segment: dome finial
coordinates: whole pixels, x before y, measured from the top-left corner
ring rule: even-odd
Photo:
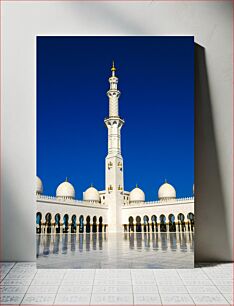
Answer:
[[[90,187],[93,187],[93,183],[91,181]]]
[[[68,177],[66,177],[65,181],[68,182]]]
[[[136,182],[136,188],[138,188],[138,184]]]
[[[114,63],[114,59],[112,62],[112,66],[111,71],[113,71],[111,72],[116,71],[115,64]]]
[[[167,179],[165,177],[165,183],[167,183]]]

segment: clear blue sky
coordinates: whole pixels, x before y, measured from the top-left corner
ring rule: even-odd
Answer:
[[[104,190],[105,158],[107,151],[107,130],[103,121],[108,115],[108,100],[106,93],[109,85],[108,81],[112,60],[115,60],[121,95],[119,104],[121,117],[126,121],[122,129],[122,153],[124,160],[124,167],[125,189],[129,191],[134,188],[136,183],[145,191],[147,200],[156,200],[158,187],[163,183],[165,178],[176,188],[178,197],[191,196],[194,179],[194,37],[37,37],[37,175],[42,179],[44,187],[44,193],[48,195],[54,195],[57,186],[68,177],[69,181],[74,185],[77,198],[82,198],[82,193],[92,182],[98,190]]]

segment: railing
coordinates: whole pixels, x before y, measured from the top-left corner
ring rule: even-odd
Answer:
[[[61,202],[61,204],[67,204],[78,205],[87,206],[87,204],[92,206],[95,207],[106,207],[106,205],[102,203],[93,201],[86,201],[73,199],[68,197],[66,198],[51,196],[37,194],[37,201],[44,200],[44,201],[57,202],[55,203]]]
[[[177,202],[186,201],[190,201],[194,200],[194,197],[184,197],[184,198],[168,199],[164,199],[155,201],[151,201],[143,202],[145,204],[158,204],[168,202]]]
[[[107,207],[107,205],[99,202],[78,200],[70,198],[66,198],[51,196],[37,194],[37,200],[46,200],[70,204],[83,205],[81,206],[86,205],[88,204],[93,206],[96,207],[102,206]],[[177,204],[181,202],[188,201],[194,201],[194,197],[183,197],[185,198],[168,199],[164,199],[155,201],[137,202],[132,202],[128,204],[124,204],[123,207],[128,208],[126,207],[133,206],[137,206],[156,205],[164,204],[166,203],[170,205]]]
[[[128,204],[124,204],[123,206],[124,208],[135,207],[139,207],[146,206],[163,205],[167,204],[168,205],[176,205],[185,202],[194,201],[194,197],[183,197],[185,198],[168,199],[164,199],[155,201],[137,202],[131,202]]]

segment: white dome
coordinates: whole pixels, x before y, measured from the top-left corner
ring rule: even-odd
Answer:
[[[43,185],[41,180],[37,175],[36,180],[36,194],[42,194],[43,192]]]
[[[88,188],[83,194],[83,200],[86,201],[92,201],[99,202],[100,200],[100,198],[99,193],[97,189],[91,186],[91,187]]]
[[[130,193],[130,202],[144,202],[145,200],[145,193],[139,188],[137,187],[133,189]]]
[[[158,196],[159,200],[170,199],[176,198],[176,192],[175,188],[171,185],[168,183],[166,182],[162,185],[161,185],[158,191]]]
[[[70,183],[66,180],[66,181],[60,184],[57,188],[56,193],[56,197],[73,198],[75,198],[75,190],[72,184]]]

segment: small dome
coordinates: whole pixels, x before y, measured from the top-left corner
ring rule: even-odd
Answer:
[[[41,180],[37,175],[36,180],[36,194],[42,194],[43,192],[43,185]]]
[[[100,198],[98,190],[92,186],[88,188],[83,194],[83,200],[86,201],[90,201],[99,202],[100,200]]]
[[[165,182],[165,183],[161,185],[158,191],[158,196],[159,200],[172,199],[176,198],[176,192],[175,188],[171,185],[169,183]]]
[[[66,181],[62,183],[57,187],[56,192],[56,197],[71,198],[75,198],[75,190],[72,184],[67,181],[67,178]]]
[[[137,187],[133,189],[130,193],[130,202],[144,202],[145,200],[145,194],[141,189],[136,186]]]

